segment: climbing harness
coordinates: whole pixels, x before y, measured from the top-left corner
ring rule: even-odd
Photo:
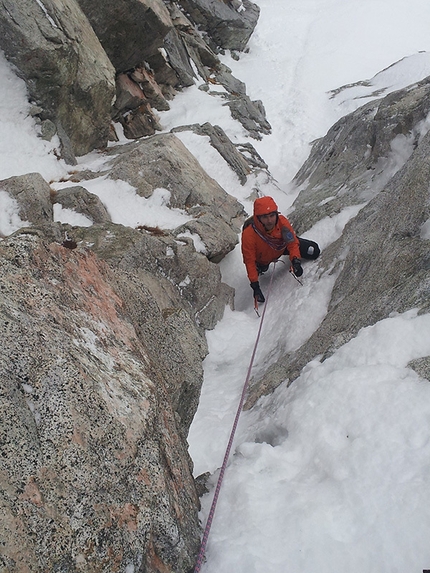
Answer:
[[[203,562],[206,547],[216,507],[220,490],[234,438],[237,427],[249,384],[250,376],[260,338],[266,310],[269,300],[274,274],[273,269],[271,276],[265,304],[263,310],[256,339],[248,369],[239,404],[230,435],[223,462],[215,490],[214,496],[204,532],[195,568],[193,573],[199,573]]]

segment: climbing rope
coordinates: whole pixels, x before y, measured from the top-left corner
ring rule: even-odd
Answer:
[[[265,303],[262,314],[256,339],[253,350],[241,396],[237,411],[226,450],[215,490],[214,496],[204,532],[195,568],[193,573],[199,573],[203,562],[206,547],[216,507],[223,479],[233,442],[240,416],[245,400],[247,390],[249,385],[250,377],[263,325],[265,314],[269,300],[274,273],[273,269],[270,280]]]

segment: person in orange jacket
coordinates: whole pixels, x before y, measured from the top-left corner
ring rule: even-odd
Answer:
[[[319,246],[313,241],[297,237],[291,224],[287,218],[278,212],[278,208],[272,197],[266,196],[255,200],[253,210],[253,217],[244,222],[241,245],[243,258],[250,284],[257,302],[264,303],[265,299],[259,284],[259,276],[268,270],[270,263],[278,260],[281,255],[288,255],[291,262],[291,269],[297,278],[303,274],[300,258],[315,259],[320,255]]]

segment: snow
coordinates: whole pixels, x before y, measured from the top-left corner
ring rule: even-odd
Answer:
[[[0,122],[1,126],[0,149],[0,178],[3,179],[32,172],[39,172],[48,182],[52,179],[60,177],[67,174],[67,167],[63,161],[56,158],[55,151],[59,142],[55,137],[51,144],[35,136],[38,130],[34,119],[30,115],[30,105],[27,99],[24,82],[14,74],[0,50],[0,71],[2,80],[0,88]]]
[[[430,315],[420,316],[413,310],[402,315],[394,316],[362,330],[356,337],[323,363],[316,359],[305,368],[300,378],[289,388],[281,387],[272,395],[260,401],[258,409],[243,414],[237,448],[227,472],[211,534],[204,571],[275,571],[331,573],[341,571],[421,571],[429,564],[430,554],[428,539],[430,508],[426,501],[430,493],[430,441],[429,437],[430,405],[430,384],[407,367],[409,360],[430,354]],[[203,447],[208,467],[214,470],[211,454]],[[203,500],[205,514],[211,500],[207,495]]]
[[[165,229],[173,229],[192,219],[184,210],[169,207],[171,192],[162,188],[155,189],[151,197],[146,198],[137,194],[135,188],[125,181],[109,179],[106,175],[91,180],[79,183],[67,182],[54,182],[50,185],[56,190],[76,186],[84,187],[90,192],[98,196],[106,208],[114,223],[132,227],[143,225]],[[56,220],[64,223],[77,224],[72,223],[70,215],[62,208],[56,212]]]
[[[3,235],[7,236],[20,228],[31,225],[28,221],[23,221],[19,215],[19,209],[17,201],[5,191],[0,190],[0,236]]]
[[[210,535],[202,572],[269,573],[341,573],[419,572],[430,567],[430,479],[430,385],[409,366],[410,361],[430,355],[430,316],[411,309],[366,328],[324,362],[316,355],[290,387],[285,383],[241,416]],[[251,212],[250,194],[256,191],[274,197],[282,211],[287,213],[299,191],[291,181],[309,153],[312,141],[323,136],[336,120],[374,98],[405,87],[430,75],[430,4],[424,0],[334,0],[255,0],[261,8],[260,21],[249,43],[249,51],[235,61],[228,52],[221,59],[245,85],[252,100],[262,99],[273,133],[259,141],[249,139],[240,124],[231,117],[223,99],[198,89],[198,82],[175,97],[170,110],[159,114],[165,132],[176,126],[208,122],[222,127],[234,143],[250,141],[268,164],[273,180],[264,171],[250,178],[244,187],[205,137],[188,131],[176,133],[209,174]],[[211,471],[212,490],[202,498],[201,520],[205,524],[260,324],[253,310],[251,294],[238,246],[220,263],[224,281],[236,289],[235,310],[226,309],[224,318],[207,335],[209,353],[204,362],[205,378],[199,407],[188,438],[196,476]],[[303,287],[295,281],[284,264],[279,263],[260,280],[268,302],[252,375],[257,377],[282,354],[294,351],[314,333],[326,314],[336,275],[322,272],[317,262],[304,263]],[[38,127],[31,116],[24,85],[0,56],[0,127],[0,179],[38,170],[55,190],[66,187],[70,168],[55,156],[58,141],[46,142],[37,137]],[[115,222],[134,227],[141,224],[173,229],[190,219],[186,213],[169,207],[169,191],[160,189],[149,199],[141,198],[129,184],[100,177],[80,183],[102,200]],[[365,204],[347,208],[336,216],[324,218],[304,235],[317,241],[323,249],[339,237],[347,223]],[[0,191],[0,233],[7,235],[27,224],[20,219],[17,203]],[[389,177],[406,161],[411,151],[410,138],[396,138],[382,176]],[[78,159],[79,167],[101,172],[105,157],[95,152]],[[75,225],[89,224],[64,208],[56,208],[56,219]],[[199,236],[185,233],[201,252],[205,247]],[[421,240],[430,240],[430,220],[421,228]],[[417,128],[422,137],[430,124],[426,121]],[[126,139],[116,125],[121,145]]]
[[[178,238],[182,237],[186,238],[190,238],[192,240],[194,247],[194,249],[198,252],[205,254],[207,254],[207,248],[202,239],[197,233],[192,233],[189,231],[184,231],[186,232],[179,233],[175,236]]]
[[[59,204],[53,204],[54,221],[58,222],[67,223],[73,226],[77,226],[86,227],[92,226],[93,222],[92,220],[85,216],[72,210],[73,209],[64,208]]]

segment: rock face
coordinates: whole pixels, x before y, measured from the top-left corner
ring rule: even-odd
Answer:
[[[284,356],[273,365],[259,381],[255,380],[247,404],[248,408],[262,395],[271,391],[285,379],[292,383],[305,365],[317,356],[325,359],[337,348],[355,336],[360,328],[371,325],[395,312],[416,308],[423,312],[430,311],[430,258],[429,241],[423,236],[422,227],[430,217],[429,187],[430,183],[430,134],[426,120],[430,110],[428,96],[430,78],[415,85],[367,105],[339,121],[322,140],[316,143],[309,158],[297,175],[304,188],[295,203],[296,209],[290,216],[300,234],[325,216],[332,217],[351,205],[362,205],[361,210],[346,226],[341,237],[323,251],[320,262],[322,273],[335,274],[336,280],[326,317],[313,335],[297,352]]]
[[[78,243],[90,248],[113,266],[138,275],[140,281],[150,289],[161,310],[168,314],[184,309],[202,336],[202,329],[212,329],[222,317],[226,306],[233,303],[233,289],[221,282],[221,276],[218,266],[208,260],[203,254],[196,252],[190,239],[178,239],[168,233],[164,234],[155,228],[138,230],[130,229],[121,225],[106,224],[74,229],[70,233]],[[57,236],[62,241],[57,227],[51,237]],[[43,229],[46,234],[51,230]]]
[[[124,180],[137,189],[139,195],[148,197],[158,188],[168,189],[171,193],[170,206],[177,208],[184,208],[194,219],[176,230],[176,234],[188,231],[198,234],[206,245],[206,254],[211,261],[218,262],[237,245],[237,236],[245,214],[242,206],[222,189],[217,182],[208,176],[193,156],[174,134],[164,134],[147,139],[133,146],[130,151],[125,150],[112,164],[109,174],[110,178]]]
[[[62,143],[62,154],[70,163],[74,163],[76,155],[82,155],[95,148],[103,147],[108,140],[111,104],[115,93],[114,70],[96,35],[75,0],[39,3],[26,0],[3,0],[0,12],[0,46],[26,82],[30,97],[41,107],[40,120],[53,122]]]
[[[196,25],[202,27],[214,41],[216,45],[226,49],[242,51],[245,47],[257,23],[260,11],[258,6],[248,0],[227,1],[221,0],[179,0],[182,7]]]
[[[161,186],[171,191],[171,205],[188,212],[191,220],[183,227],[167,231],[145,226],[134,229],[113,223],[101,200],[76,182],[101,174],[73,172],[73,186],[55,191],[37,172],[0,181],[0,189],[16,201],[20,217],[29,226],[0,241],[0,327],[2,331],[0,370],[3,391],[0,401],[2,463],[0,477],[3,494],[0,528],[3,532],[0,569],[13,572],[40,571],[88,572],[138,570],[153,572],[188,573],[193,567],[200,541],[199,504],[186,442],[189,427],[197,408],[203,376],[202,362],[208,351],[204,331],[214,327],[233,300],[233,289],[222,283],[220,269],[211,259],[220,259],[237,244],[237,232],[244,215],[242,206],[209,177],[174,134],[164,134],[114,150],[104,175],[130,182],[146,198]],[[53,222],[55,203],[83,214],[94,223],[88,227],[74,227]],[[207,247],[207,253],[196,252],[190,231],[198,234]]]
[[[427,116],[430,111],[430,77],[414,86],[395,92],[380,100],[372,101],[353,113],[339,120],[329,131],[326,136],[316,143],[309,158],[297,174],[295,180],[304,189],[295,203],[295,219],[302,229],[306,230],[324,216],[332,216],[347,206],[361,204],[376,196],[384,187],[417,146],[422,138]]]
[[[3,494],[0,518],[2,533],[1,569],[5,571],[123,571],[127,570],[187,572],[191,567],[199,544],[198,503],[187,452],[170,394],[180,393],[173,368],[170,373],[158,365],[166,361],[180,368],[187,346],[193,345],[189,319],[178,310],[164,316],[149,290],[134,275],[113,270],[87,248],[69,250],[55,243],[48,244],[36,234],[20,233],[0,243],[1,284],[0,319],[3,336],[0,366],[2,438],[1,479]],[[184,325],[189,330],[188,339],[176,342]],[[200,363],[205,351],[202,339],[197,354]],[[158,346],[158,358],[152,353]]]
[[[152,56],[162,47],[164,38],[173,26],[167,9],[161,0],[106,0],[77,0],[80,6],[90,22],[95,32],[117,72],[125,72],[138,66]]]
[[[56,133],[61,141],[59,154],[68,164],[76,164],[76,157],[95,149],[104,149],[109,140],[118,140],[112,121],[121,124],[126,138],[135,139],[153,135],[162,129],[156,111],[169,110],[169,100],[184,87],[193,85],[198,74],[206,82],[214,82],[224,86],[229,94],[226,98],[233,117],[238,119],[254,138],[261,139],[261,133],[270,133],[270,127],[261,102],[252,102],[245,92],[245,87],[217,57],[218,45],[243,50],[257,22],[259,9],[249,1],[226,3],[217,1],[195,3],[193,13],[197,19],[194,23],[186,17],[178,3],[160,0],[107,1],[63,0],[53,3],[3,0],[4,10],[0,11],[0,46],[26,83],[33,106],[32,113],[40,123],[40,136],[49,141]],[[200,26],[209,26],[205,39],[195,28],[197,20]]]

